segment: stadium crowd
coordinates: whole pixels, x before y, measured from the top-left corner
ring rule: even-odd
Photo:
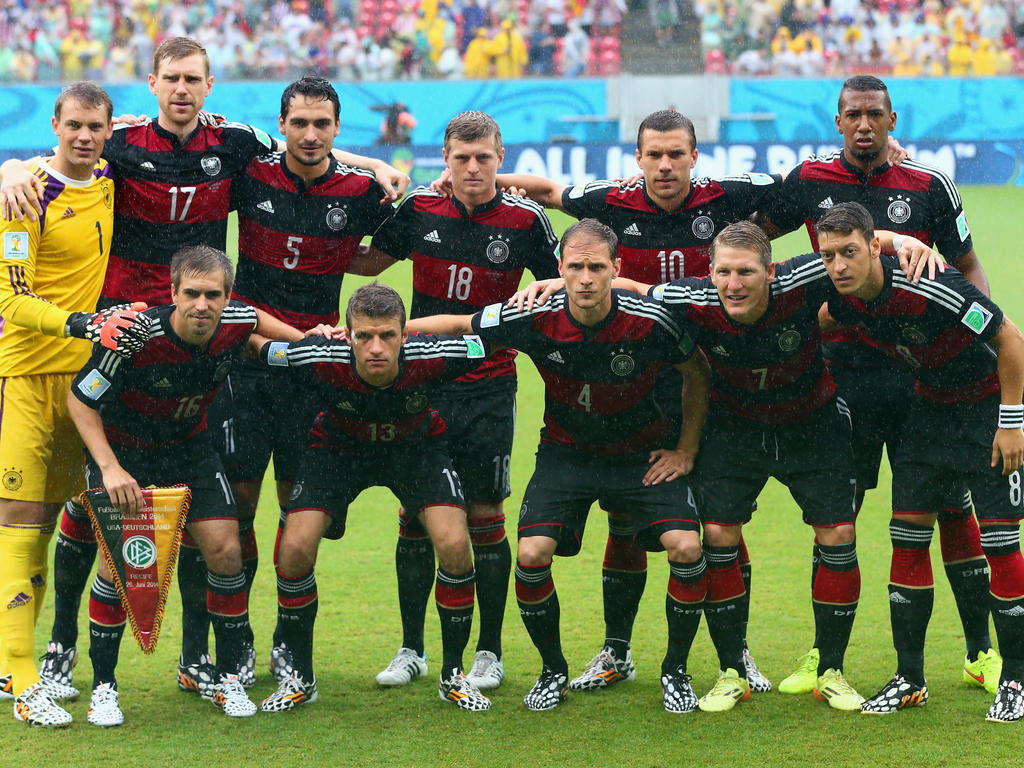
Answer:
[[[761,0],[695,0],[706,71],[746,76],[808,77],[840,76],[854,72],[911,77],[964,76],[989,76],[1024,73],[1024,52],[1019,39],[1024,35],[1024,4],[1008,0]]]
[[[89,78],[105,82],[131,81],[146,74],[155,47],[166,37],[189,34],[202,42],[210,54],[212,73],[220,79],[285,79],[315,69],[329,77],[360,80],[547,75],[611,74],[618,71],[620,25],[628,6],[621,0],[292,0],[198,0],[179,3],[162,0],[112,0],[90,3],[79,0],[5,0],[0,8],[0,82],[58,82]]]

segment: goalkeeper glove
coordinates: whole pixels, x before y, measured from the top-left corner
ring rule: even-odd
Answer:
[[[93,343],[99,343],[125,357],[129,357],[141,349],[149,339],[150,317],[141,313],[147,306],[142,301],[130,305],[126,304],[117,305],[96,313],[73,312],[67,321],[66,330],[68,336],[85,339]]]

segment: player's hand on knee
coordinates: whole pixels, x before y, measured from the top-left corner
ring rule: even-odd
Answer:
[[[1000,456],[1002,459],[1002,475],[1007,476],[1020,469],[1024,461],[1024,430],[1017,428],[997,428],[993,444],[991,463],[992,468],[998,466]]]
[[[40,200],[44,192],[44,185],[40,179],[28,171],[21,162],[9,162],[4,169],[2,183],[0,183],[0,214],[4,220],[37,221],[43,212]]]
[[[695,457],[687,452],[679,450],[659,449],[651,452],[649,460],[650,466],[643,479],[643,484],[646,486],[674,480],[689,473],[693,467]]]
[[[132,304],[119,304],[96,313],[73,312],[67,321],[67,335],[77,338],[82,338],[94,343],[98,343],[124,357],[129,357],[141,349],[149,339],[149,332],[152,321],[150,317],[142,313],[147,306],[144,302],[136,302]]]
[[[531,311],[534,307],[544,305],[549,297],[564,287],[564,278],[552,278],[547,280],[533,281],[525,288],[515,293],[506,303],[507,308],[516,307],[517,311],[523,311],[524,307],[527,311]]]

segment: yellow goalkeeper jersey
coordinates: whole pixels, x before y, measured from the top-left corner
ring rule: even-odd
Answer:
[[[71,311],[95,311],[106,270],[113,227],[114,183],[107,161],[100,159],[88,180],[70,179],[41,161],[31,171],[45,184],[41,202],[43,212],[38,221],[0,221],[0,376],[5,377],[40,374],[77,372],[88,359],[91,351],[89,341],[64,337],[64,329]]]

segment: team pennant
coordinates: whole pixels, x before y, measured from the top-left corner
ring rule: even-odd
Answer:
[[[135,638],[144,653],[151,654],[155,650],[169,590],[191,499],[191,491],[185,486],[143,488],[144,506],[134,515],[123,514],[112,502],[104,489],[92,489],[80,494],[80,501],[88,512],[102,553],[112,576]]]

